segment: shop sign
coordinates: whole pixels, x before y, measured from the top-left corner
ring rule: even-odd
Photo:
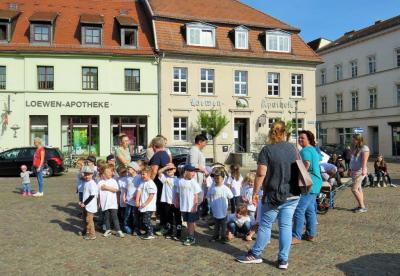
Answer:
[[[53,108],[64,108],[62,107],[69,108],[108,108],[110,107],[110,103],[106,101],[105,102],[93,101],[58,101],[52,100],[46,101],[40,100],[42,101],[26,101],[26,107],[33,107],[44,108],[48,107]]]
[[[261,103],[261,108],[264,109],[270,110],[271,109],[290,109],[294,108],[294,103],[291,101],[272,101],[268,99],[263,99]]]
[[[194,99],[195,98],[191,99],[191,106],[195,107],[199,106],[204,107],[220,107],[222,105],[221,101],[217,100],[204,100]]]

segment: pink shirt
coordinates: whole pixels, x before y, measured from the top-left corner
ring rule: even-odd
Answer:
[[[42,164],[41,155],[42,152],[45,152],[45,150],[43,146],[36,150],[36,151],[34,155],[33,161],[33,165],[35,168],[39,168]]]

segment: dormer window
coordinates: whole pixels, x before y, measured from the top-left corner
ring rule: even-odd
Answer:
[[[42,44],[51,44],[53,39],[54,23],[58,15],[57,13],[53,12],[37,12],[32,15],[29,19],[31,23],[30,28],[30,39],[31,43]]]
[[[102,45],[102,39],[103,35],[102,30],[103,22],[104,24],[103,16],[94,14],[82,14],[80,18],[81,28],[81,42],[83,45],[92,46],[98,46]]]
[[[248,35],[249,29],[243,26],[238,26],[240,27],[235,28],[235,48],[238,49],[248,49]]]
[[[267,51],[278,52],[283,52],[287,53],[291,52],[291,34],[287,32],[279,30],[273,30],[271,31],[266,31],[266,49]]]
[[[19,15],[21,13],[15,10],[1,10],[0,8],[0,43],[7,43],[11,41],[12,31],[15,26],[15,24],[13,24],[13,20],[15,20]]]
[[[187,44],[193,46],[214,47],[215,47],[215,26],[209,24],[203,23],[191,23],[186,25],[186,30]]]
[[[123,47],[136,48],[138,47],[138,24],[133,17],[125,15],[121,15],[116,17],[116,19],[120,27],[121,46]]]

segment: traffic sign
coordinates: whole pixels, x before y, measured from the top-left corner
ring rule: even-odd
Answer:
[[[364,129],[362,128],[353,128],[353,132],[356,134],[360,134],[364,133]]]

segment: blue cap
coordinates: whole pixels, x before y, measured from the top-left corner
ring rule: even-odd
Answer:
[[[196,168],[193,166],[189,164],[187,164],[184,166],[184,170],[187,171],[196,171]]]

